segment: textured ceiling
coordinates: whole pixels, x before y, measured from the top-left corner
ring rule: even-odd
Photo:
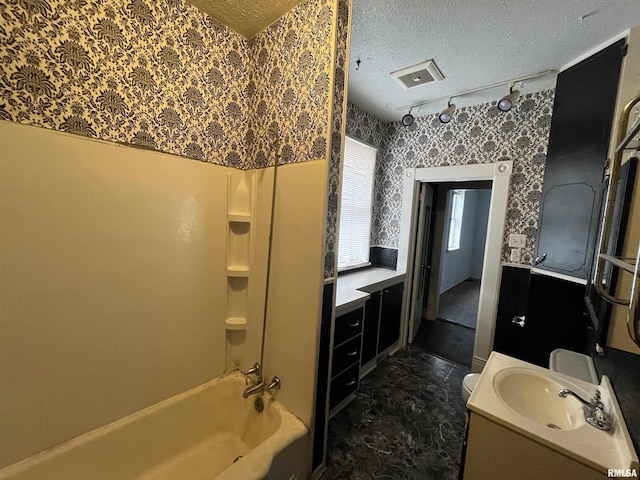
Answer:
[[[252,37],[303,1],[304,0],[187,0],[193,5],[230,28],[247,38]]]
[[[408,110],[398,111],[397,107],[409,105],[547,70],[556,70],[629,28],[640,24],[640,0],[497,0],[480,2],[475,0],[353,0],[354,4],[348,96],[350,101],[384,121],[399,120]],[[420,86],[405,92],[388,73],[433,58],[445,76],[445,80]],[[452,100],[459,107],[498,99],[509,91],[507,86]],[[525,94],[555,86],[555,75],[527,82],[520,88]],[[445,109],[447,99],[411,112],[418,117]],[[362,63],[355,71],[358,58]]]

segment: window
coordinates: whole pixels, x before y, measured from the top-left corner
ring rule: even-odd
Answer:
[[[373,189],[374,178],[377,149],[361,143],[346,136],[345,141],[341,195],[338,248],[338,270],[344,270],[367,265],[369,261],[370,235]]]
[[[452,190],[450,198],[450,218],[447,250],[450,251],[456,250],[460,248],[460,242],[464,207],[465,191],[463,190]]]

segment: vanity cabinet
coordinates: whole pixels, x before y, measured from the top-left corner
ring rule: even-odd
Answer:
[[[378,354],[382,353],[391,346],[399,341],[400,335],[401,311],[403,290],[404,284],[400,283],[384,289],[382,292],[380,322],[378,341]]]
[[[360,358],[362,345],[362,332],[364,316],[364,306],[359,306],[352,310],[335,317],[333,352],[333,359],[331,365],[331,376],[329,408],[335,414],[337,408],[356,391],[359,385]]]
[[[542,444],[532,440],[472,411],[470,419],[464,464],[463,480],[484,480],[492,478],[516,478],[520,480],[561,480],[572,479],[591,480],[602,479],[606,474]]]
[[[387,349],[399,341],[400,335],[401,309],[403,289],[403,283],[398,283],[370,294],[365,306],[365,313],[361,365],[361,376],[367,374],[375,365],[379,356],[384,353]]]
[[[380,318],[380,312],[382,296],[382,290],[371,294],[365,305],[365,311],[362,348],[361,367],[365,368],[365,366],[373,361],[374,363],[378,353],[378,338]]]

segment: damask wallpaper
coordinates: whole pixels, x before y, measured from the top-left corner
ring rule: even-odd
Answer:
[[[348,102],[346,131],[347,135],[380,149],[382,147],[390,124],[384,123],[376,117],[362,110],[352,103]]]
[[[450,123],[442,125],[435,115],[417,118],[412,127],[404,127],[398,122],[390,124],[377,165],[372,228],[372,245],[397,248],[399,240],[404,168],[471,164],[510,160],[514,162],[508,205],[503,256],[503,261],[509,261],[509,250],[506,246],[506,239],[510,233],[524,233],[527,237],[526,248],[522,251],[521,264],[531,264],[534,248],[548,140],[552,114],[554,91],[549,90],[523,96],[510,112],[504,113],[497,110],[495,102],[458,109]],[[364,127],[350,125],[347,131],[364,131]],[[349,121],[360,116],[349,116]]]
[[[314,0],[300,5],[250,41],[218,23],[183,0],[165,0],[161,2],[134,0],[91,2],[84,0],[6,0],[0,4],[0,119],[14,121],[152,149],[214,163],[241,168],[261,163],[266,155],[260,141],[273,142],[271,138],[264,139],[266,125],[277,125],[283,164],[317,159],[326,143],[328,128],[329,74],[332,50],[331,27],[334,14],[331,0]]]
[[[252,72],[246,90],[249,97],[249,108],[250,114],[246,138],[248,150],[248,167],[252,168],[275,164],[275,148],[279,147],[279,164],[286,164],[325,159],[327,154],[329,130],[330,84],[332,79],[333,29],[336,14],[333,0],[311,0],[300,5],[249,41],[250,57],[252,64]],[[274,144],[273,131],[278,133],[278,144]]]
[[[334,79],[333,106],[331,129],[331,145],[328,188],[328,200],[325,241],[325,259],[324,276],[325,280],[336,277],[337,227],[339,198],[341,157],[345,125],[344,116],[346,104],[346,72],[348,68],[348,46],[351,0],[338,0],[338,10],[336,36],[336,58]]]

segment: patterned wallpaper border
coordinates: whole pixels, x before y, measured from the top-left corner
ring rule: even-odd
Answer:
[[[332,51],[331,27],[335,13],[330,0],[314,0],[301,4],[250,41],[217,22],[183,0],[167,0],[161,4],[143,0],[89,2],[82,0],[8,0],[0,4],[0,119],[33,125],[151,149],[213,163],[242,168],[262,165],[266,144],[272,141],[263,134],[267,125],[277,125],[281,140],[282,163],[309,161],[325,154],[328,128],[329,77]],[[313,135],[297,133],[305,128],[315,131]]]

